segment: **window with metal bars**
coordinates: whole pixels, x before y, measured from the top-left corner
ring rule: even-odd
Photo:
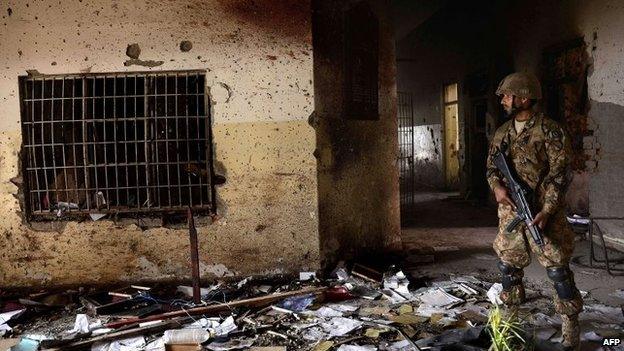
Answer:
[[[190,207],[197,211],[214,212],[214,195],[211,130],[208,101],[205,94],[205,74],[202,70],[152,73],[119,73],[25,76],[19,77],[23,144],[21,156],[26,214],[29,220],[50,217],[68,218],[90,214],[177,212]]]

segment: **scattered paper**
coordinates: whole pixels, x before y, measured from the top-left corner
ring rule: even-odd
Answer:
[[[214,317],[210,318],[203,318],[199,319],[192,323],[185,326],[184,328],[196,328],[213,329],[213,330],[218,327],[221,323],[220,322],[220,318],[218,317]]]
[[[220,342],[222,341],[215,341],[207,345],[207,349],[215,351],[224,351],[240,349],[248,348],[252,346],[255,340],[256,339],[231,339],[231,340]]]
[[[301,281],[305,281],[309,280],[317,278],[316,277],[316,273],[314,272],[300,272],[299,276],[299,280]]]
[[[465,302],[464,300],[456,297],[446,292],[440,288],[436,288],[434,289],[430,289],[423,293],[418,296],[418,299],[423,303],[430,306],[435,307],[441,307],[448,308],[459,303]]]
[[[237,288],[239,289],[246,285],[251,279],[252,278],[248,277],[242,280],[237,283]]]
[[[435,307],[424,304],[421,304],[414,313],[419,316],[428,317],[430,317],[434,314],[445,314],[454,315],[456,311],[450,310],[445,309],[447,308]]]
[[[378,348],[372,345],[361,345],[363,346],[355,345],[347,345],[343,344],[336,350],[339,351],[374,351]]]
[[[7,312],[1,313],[0,316],[0,336],[4,335],[7,331],[11,331],[12,329],[9,325],[5,324],[11,319],[19,317],[26,309],[20,309],[22,310],[18,310]]]
[[[114,330],[113,328],[98,328],[94,329],[91,329],[91,335],[94,336],[105,334],[110,332]]]
[[[166,351],[165,343],[162,337],[161,337],[149,343],[145,346],[145,351]]]
[[[491,303],[495,305],[502,305],[503,303],[501,299],[500,300],[500,295],[503,290],[502,284],[498,283],[494,283],[487,293],[487,296]]]
[[[387,298],[393,303],[398,303],[408,301],[410,301],[414,299],[413,295],[409,292],[408,285],[409,287],[409,281],[405,275],[402,271],[398,271],[393,275],[388,276],[384,275],[383,284],[383,289],[382,294]]]
[[[69,333],[88,333],[90,329],[89,326],[89,320],[87,315],[85,314],[77,314],[76,317],[75,323],[73,329],[70,330]]]
[[[396,304],[405,302],[409,301],[407,300],[409,299],[393,290],[389,289],[386,289],[382,290],[382,296],[389,300],[392,304]]]
[[[479,294],[477,290],[474,289],[465,283],[459,283],[457,286],[459,290],[460,290],[466,294],[469,295],[477,295]]]
[[[358,310],[359,306],[355,306],[346,304],[330,304],[326,306],[328,307],[335,310],[347,313],[348,312],[354,312]]]
[[[233,316],[228,316],[221,324],[214,328],[214,334],[218,337],[225,336],[229,334],[231,332],[237,329]]]
[[[358,328],[363,324],[362,322],[357,320],[341,317],[336,317],[326,322],[321,323],[321,326],[327,334],[328,333],[331,337],[337,337],[345,335]]]
[[[318,317],[339,317],[343,316],[343,312],[324,306],[322,306],[317,310],[310,312],[314,315]]]
[[[193,288],[190,286],[177,286],[177,291],[182,293],[189,297],[193,297]],[[220,285],[216,285],[210,288],[200,288],[200,295],[203,296],[207,295],[212,291],[216,290],[219,286]]]
[[[382,295],[378,290],[371,288],[365,285],[361,285],[353,286],[347,288],[349,289],[351,294],[358,297],[370,300],[374,300],[378,298],[378,297]],[[345,286],[349,285],[349,283],[346,283]]]
[[[338,268],[332,272],[332,276],[335,276],[338,280],[339,281],[344,281],[348,279],[349,277],[349,273],[343,268]]]
[[[145,345],[145,340],[143,336],[135,337],[112,341],[113,342],[97,342],[92,345],[91,351],[134,351],[143,349]]]
[[[304,339],[310,341],[318,341],[327,338],[327,333],[325,333],[321,327],[312,327],[305,329],[302,333],[303,340]]]
[[[408,340],[400,340],[402,341],[395,342],[389,345],[386,349],[388,351],[416,351],[416,350],[411,344]]]
[[[267,293],[273,288],[269,285],[262,285],[258,287],[257,288],[260,292]]]
[[[102,213],[91,213],[89,214],[90,218],[94,221],[97,221],[102,218],[106,216],[108,214]]]

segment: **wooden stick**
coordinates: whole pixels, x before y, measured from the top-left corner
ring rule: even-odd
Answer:
[[[85,348],[97,342],[103,342],[113,340],[122,339],[134,336],[152,333],[156,333],[167,329],[178,328],[192,320],[190,317],[183,317],[161,322],[147,326],[129,329],[110,333],[83,340],[72,342],[52,348],[42,349],[45,351],[55,351]]]
[[[125,325],[135,323],[141,323],[150,321],[168,319],[176,317],[209,314],[213,314],[229,310],[236,307],[256,307],[266,305],[283,299],[289,297],[308,294],[320,294],[327,290],[326,286],[319,288],[310,288],[294,291],[269,295],[219,304],[169,312],[143,318],[132,318],[116,322],[108,323],[105,327],[112,328],[118,328]]]

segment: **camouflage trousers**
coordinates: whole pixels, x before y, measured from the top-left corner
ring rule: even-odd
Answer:
[[[559,211],[550,217],[543,231],[543,235],[545,244],[542,251],[535,243],[524,224],[519,225],[513,232],[507,232],[506,227],[517,214],[507,205],[499,205],[498,209],[499,225],[498,233],[493,244],[494,249],[501,260],[517,268],[521,269],[529,265],[531,261],[531,251],[535,255],[540,264],[545,268],[554,267],[568,267],[570,259],[574,249],[574,233],[567,221],[563,211]],[[583,302],[580,294],[574,284],[573,277],[571,277],[574,288],[574,298],[570,300],[561,300],[555,292],[553,299],[557,313],[567,315],[576,315],[582,310]]]

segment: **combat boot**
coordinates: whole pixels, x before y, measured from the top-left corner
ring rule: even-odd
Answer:
[[[566,315],[561,315],[562,323],[562,344],[566,351],[576,351],[580,350],[580,328],[578,318],[578,314],[570,315]]]
[[[504,304],[509,307],[513,306],[517,306],[525,302],[526,299],[524,286],[522,284],[518,284],[512,286],[508,289],[501,292],[499,297]]]

